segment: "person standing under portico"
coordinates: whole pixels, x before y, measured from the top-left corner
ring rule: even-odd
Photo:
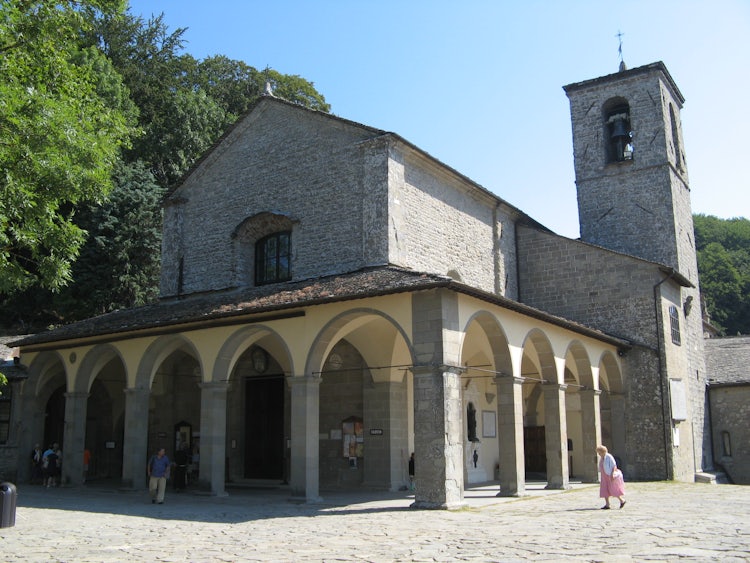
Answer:
[[[163,504],[166,490],[166,482],[170,475],[170,460],[166,455],[165,448],[159,448],[156,454],[151,457],[147,465],[147,470],[149,478],[149,492],[153,503]]]

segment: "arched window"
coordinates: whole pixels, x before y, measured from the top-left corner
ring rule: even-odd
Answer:
[[[258,285],[291,280],[291,235],[288,231],[268,235],[257,242],[255,249],[255,283]]]
[[[261,285],[290,280],[292,276],[292,234],[295,221],[286,215],[268,212],[262,212],[243,220],[233,233],[235,260],[235,271],[238,285]]]
[[[672,342],[677,345],[681,345],[681,340],[680,325],[678,309],[673,305],[669,307],[670,326]]]
[[[670,122],[672,138],[673,147],[675,156],[675,164],[678,169],[682,170],[683,167],[681,151],[681,147],[679,141],[679,136],[676,124],[676,120],[675,116],[674,107],[670,104],[669,108],[670,114]]]
[[[608,162],[619,162],[632,160],[634,152],[633,141],[633,133],[631,125],[629,107],[627,103],[621,102],[610,107],[605,114],[605,132],[607,147],[607,152]]]

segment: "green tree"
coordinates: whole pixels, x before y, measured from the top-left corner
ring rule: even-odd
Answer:
[[[149,220],[162,210],[148,194],[160,197],[164,190],[176,186],[194,163],[246,111],[262,92],[266,82],[270,82],[277,96],[322,111],[329,111],[329,106],[311,83],[297,76],[287,76],[270,69],[260,72],[245,63],[219,55],[200,61],[183,52],[184,29],[169,30],[162,15],[146,20],[127,12],[87,10],[86,23],[76,34],[82,47],[78,51],[97,53],[96,72],[98,89],[105,93],[108,107],[117,108],[136,123],[137,132],[129,146],[123,148],[114,160],[121,162],[115,176],[117,188],[109,201],[101,195],[93,206],[82,198],[67,202],[65,208],[69,226],[77,235],[77,252],[87,231],[89,236],[79,261],[60,283],[72,277],[71,285],[57,294],[33,286],[11,296],[0,287],[0,307],[6,318],[23,326],[69,322],[115,309],[137,305],[157,296],[158,290],[158,272],[154,272],[160,253],[160,230],[151,228]],[[143,216],[135,220],[136,211],[128,202],[138,205]],[[108,182],[113,170],[111,165],[106,171]],[[133,226],[150,225],[141,231]]]
[[[80,41],[94,14],[115,14],[124,8],[119,0],[62,1],[58,2],[0,0],[0,169],[4,172],[0,178],[0,292],[13,293],[36,285],[56,291],[71,279],[71,268],[86,234],[73,221],[75,206],[86,201],[100,201],[111,188],[111,171],[118,159],[120,147],[127,143],[130,135],[128,105],[121,81],[99,49]]]
[[[707,312],[713,324],[725,335],[750,334],[750,220],[742,218],[724,219],[699,214],[694,216],[695,234],[701,290]]]
[[[102,205],[93,205],[79,213],[79,224],[88,231],[89,236],[73,268],[74,283],[65,288],[55,299],[57,314],[64,319],[90,317],[118,309],[142,305],[157,298],[160,270],[160,255],[163,189],[156,182],[153,176],[142,162],[121,164],[114,176],[115,186],[108,200]]]

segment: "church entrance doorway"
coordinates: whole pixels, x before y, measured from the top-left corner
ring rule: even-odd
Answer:
[[[245,384],[245,464],[244,477],[250,479],[283,479],[284,445],[284,399],[285,383],[283,374],[274,376],[246,378]]]
[[[525,467],[526,476],[537,477],[537,476],[546,475],[546,447],[545,426],[524,427],[524,445]]]

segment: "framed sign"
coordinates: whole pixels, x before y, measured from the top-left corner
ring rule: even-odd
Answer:
[[[492,438],[496,437],[496,412],[492,411],[482,411],[482,436],[486,438]]]

